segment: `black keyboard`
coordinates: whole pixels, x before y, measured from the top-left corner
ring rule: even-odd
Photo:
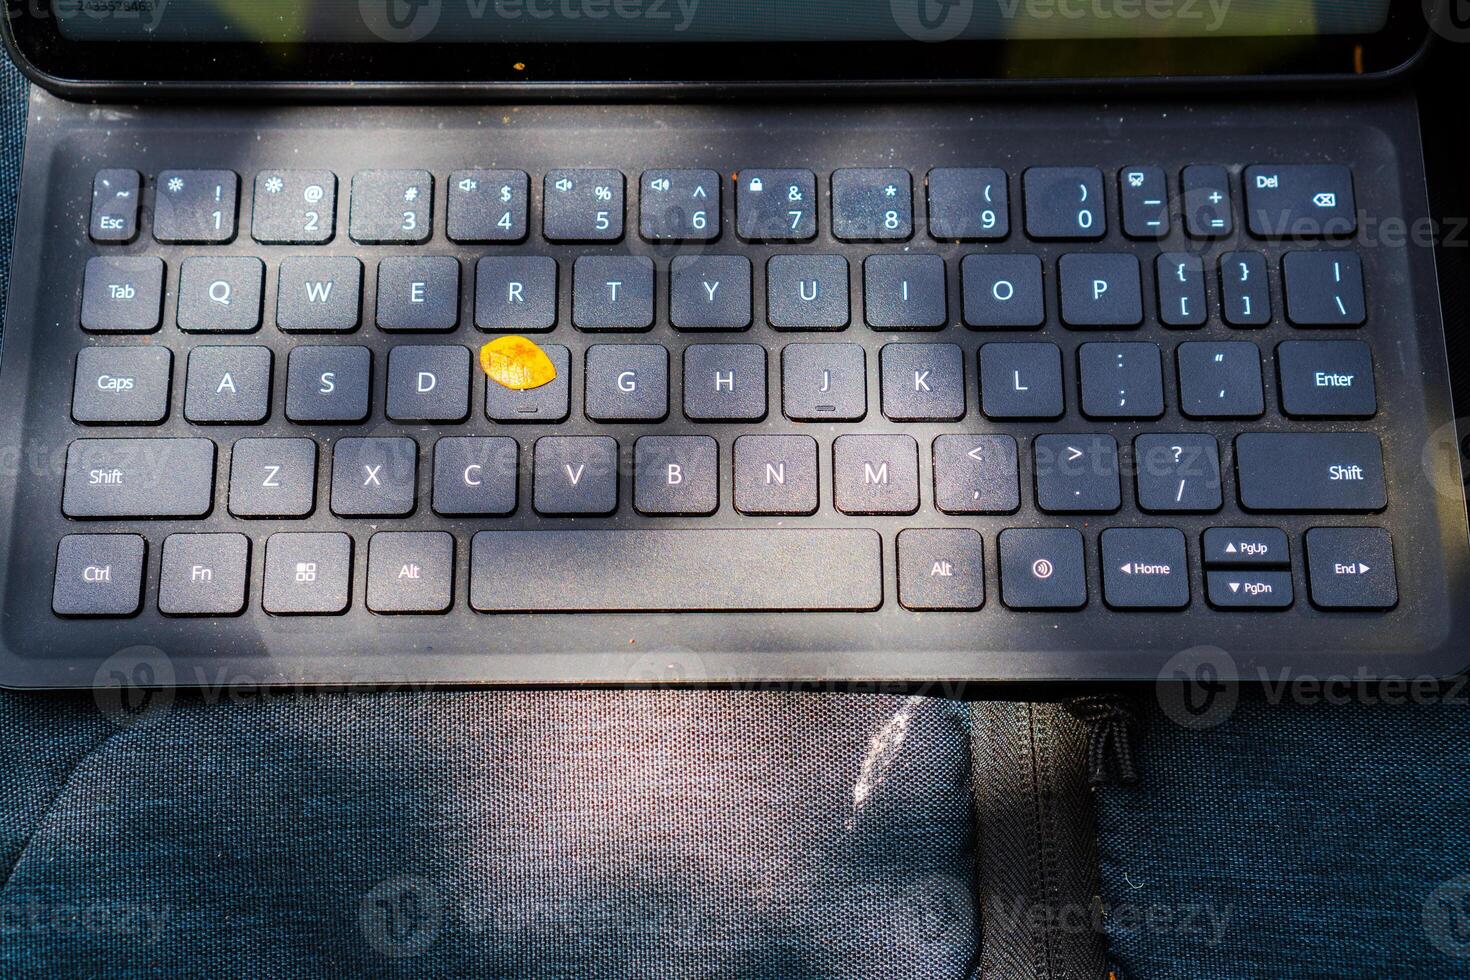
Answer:
[[[2,681],[15,687],[89,684],[110,655],[145,650],[179,682],[932,680],[1153,679],[1179,651],[1218,645],[1241,671],[1447,673],[1465,665],[1448,640],[1464,611],[1466,530],[1430,248],[1388,235],[1423,218],[1425,202],[1411,107],[1387,102],[1353,118],[1302,108],[1086,109],[708,108],[152,109],[105,121],[42,96],[30,139],[0,395],[15,463],[0,480],[6,512]],[[503,333],[533,338],[557,371],[550,384],[516,391],[486,378],[478,349]]]

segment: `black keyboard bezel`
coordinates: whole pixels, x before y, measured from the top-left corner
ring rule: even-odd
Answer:
[[[1406,247],[1367,246],[1360,232],[1370,314],[1361,330],[1300,330],[1283,324],[1277,259],[1284,245],[1251,240],[1241,229],[1210,253],[1241,243],[1271,255],[1274,324],[1264,330],[1230,330],[1213,313],[1205,330],[1168,330],[1153,323],[1152,246],[1121,238],[1114,181],[1118,167],[1148,162],[1176,175],[1185,163],[1341,162],[1354,168],[1360,212],[1422,226],[1427,207],[1413,102],[1402,96],[1340,103],[931,106],[524,107],[515,112],[464,107],[146,108],[121,116],[36,95],[27,149],[0,388],[0,443],[16,454],[0,474],[0,683],[13,687],[86,687],[108,655],[141,647],[165,650],[178,683],[684,683],[1154,680],[1175,653],[1207,644],[1227,650],[1243,675],[1448,676],[1470,660],[1456,640],[1467,621],[1467,532],[1431,246],[1411,237]],[[469,533],[481,527],[558,527],[571,523],[530,513],[528,475],[522,474],[520,509],[511,521],[439,519],[426,504],[430,435],[504,434],[476,411],[465,426],[404,426],[383,423],[384,349],[416,338],[381,333],[370,322],[376,258],[396,254],[549,254],[559,258],[629,251],[658,257],[658,324],[648,334],[589,334],[570,327],[569,275],[562,271],[559,326],[546,338],[573,348],[573,392],[581,386],[580,351],[598,342],[664,342],[673,356],[687,343],[841,341],[868,347],[869,413],[864,422],[818,427],[785,421],[774,383],[765,424],[685,424],[676,411],[664,426],[605,426],[582,419],[578,393],[568,423],[535,429],[538,434],[617,434],[627,455],[635,433],[695,430],[717,436],[725,464],[737,433],[807,432],[822,444],[822,509],[793,526],[877,527],[884,536],[884,608],[877,613],[480,615],[466,605]],[[310,342],[368,344],[375,353],[373,415],[365,425],[304,429],[324,435],[412,434],[421,440],[420,508],[407,520],[338,519],[327,513],[327,452],[319,456],[318,511],[306,521],[236,521],[226,514],[228,448],[221,448],[212,516],[200,521],[70,521],[60,514],[60,467],[68,442],[85,435],[201,435],[221,439],[304,433],[282,415],[285,351]],[[1133,487],[1125,480],[1123,513],[1070,519],[1034,513],[1029,486],[1019,515],[964,519],[935,513],[929,464],[921,465],[921,513],[911,517],[856,518],[833,511],[829,440],[841,432],[910,432],[924,449],[941,432],[1009,432],[1026,439],[1045,432],[1214,432],[1225,450],[1226,506],[1220,514],[1132,516]],[[287,165],[335,170],[344,189],[357,169],[429,167],[437,179],[433,238],[427,246],[355,246],[346,235],[347,195],[338,195],[338,233],[329,246],[258,246],[249,239],[249,191],[241,202],[241,234],[227,247],[155,244],[146,217],[138,241],[118,249],[85,239],[92,175],[100,167],[236,169],[248,189],[254,171]],[[1380,409],[1373,419],[1354,423],[1283,420],[1268,356],[1266,417],[1254,423],[1182,421],[1171,384],[1163,421],[1115,424],[1084,420],[1077,409],[1075,346],[1095,339],[1154,340],[1165,348],[1206,337],[1255,340],[1267,353],[1284,338],[1373,337]],[[665,251],[636,238],[637,173],[671,165],[731,171],[741,166],[803,166],[819,172],[819,238],[801,246],[753,246],[734,239],[733,194],[723,196],[725,232],[712,250],[749,254],[756,263],[755,328],[730,335],[676,333],[667,324]],[[172,411],[166,425],[89,431],[70,422],[71,360],[83,345],[138,343],[136,335],[87,336],[76,323],[82,266],[97,253],[161,255],[169,267],[163,329],[150,337],[175,349]],[[268,267],[265,309],[274,310],[276,260],[297,253],[363,257],[366,324],[354,334],[327,338],[282,335],[272,324],[246,336],[183,335],[172,325],[179,257],[198,253],[264,256]],[[993,250],[1035,252],[1047,261],[1048,325],[1041,331],[969,331],[958,323],[958,256],[988,247],[929,240],[922,175],[940,165],[1002,166],[1011,177],[1013,233]],[[942,333],[875,332],[861,322],[861,257],[906,247],[838,243],[831,238],[829,173],[840,166],[906,166],[916,178],[914,249],[947,256],[951,325]],[[1237,431],[1372,430],[1384,443],[1390,504],[1384,514],[1264,517],[1236,507],[1228,441]],[[139,530],[150,539],[144,612],[130,620],[62,620],[50,612],[51,568],[63,533]],[[216,620],[172,619],[157,613],[159,545],[168,532],[241,529],[252,538],[250,605],[244,617]],[[354,533],[353,610],[343,617],[271,617],[260,610],[261,544],[273,530],[341,530]],[[1323,612],[1309,603],[1301,534],[1317,525],[1383,525],[1394,532],[1401,602],[1389,613]],[[1297,601],[1288,613],[1223,613],[1207,606],[1197,556],[1203,527],[1266,525],[1289,530]],[[368,530],[446,528],[457,535],[455,609],[445,616],[373,616],[363,605]],[[1179,526],[1190,544],[1192,605],[1182,613],[1116,613],[1103,604],[1096,536],[1107,526]],[[978,527],[985,536],[987,603],[978,613],[908,613],[897,604],[893,538],[902,527]],[[1086,540],[1090,604],[1081,612],[1012,612],[1000,602],[995,535],[1006,526],[1079,526]],[[205,343],[263,344],[276,350],[272,418],[264,426],[192,427],[181,415],[182,350]],[[989,340],[1048,340],[1063,346],[1069,413],[1058,423],[989,422],[979,415],[973,351]],[[884,342],[945,340],[965,347],[968,421],[899,426],[878,413],[876,353]],[[1075,331],[1058,325],[1054,257],[1071,250],[1129,250],[1144,256],[1146,326],[1136,331]],[[763,258],[772,253],[822,251],[849,256],[854,324],[839,335],[773,331],[764,325]],[[627,237],[617,246],[546,245],[539,232],[540,175],[555,167],[614,166],[629,174]],[[1086,244],[1029,242],[1020,230],[1019,175],[1027,165],[1099,164],[1108,175],[1108,239]],[[531,240],[523,246],[456,246],[444,237],[443,177],[462,166],[514,167],[532,173]],[[721,508],[716,517],[674,521],[636,516],[623,473],[619,514],[579,527],[775,526],[731,511],[729,466],[722,465]],[[426,342],[483,343],[470,323],[466,283],[459,331]],[[1167,249],[1184,244],[1177,217]],[[680,402],[675,368],[670,403]]]

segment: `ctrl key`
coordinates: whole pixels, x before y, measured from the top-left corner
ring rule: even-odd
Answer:
[[[130,616],[137,613],[141,605],[143,574],[146,543],[142,536],[130,534],[76,534],[63,537],[58,549],[53,596],[53,611],[61,616]]]

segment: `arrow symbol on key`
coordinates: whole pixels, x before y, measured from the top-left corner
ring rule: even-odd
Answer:
[[[1084,455],[1083,452],[1075,447],[1068,447],[1068,461],[1074,461],[1080,458]]]

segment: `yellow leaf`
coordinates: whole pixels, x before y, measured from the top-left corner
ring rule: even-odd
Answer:
[[[489,378],[510,390],[531,390],[542,386],[556,379],[556,370],[551,360],[537,344],[525,337],[509,335],[500,337],[486,344],[481,348],[479,357],[480,365]]]

